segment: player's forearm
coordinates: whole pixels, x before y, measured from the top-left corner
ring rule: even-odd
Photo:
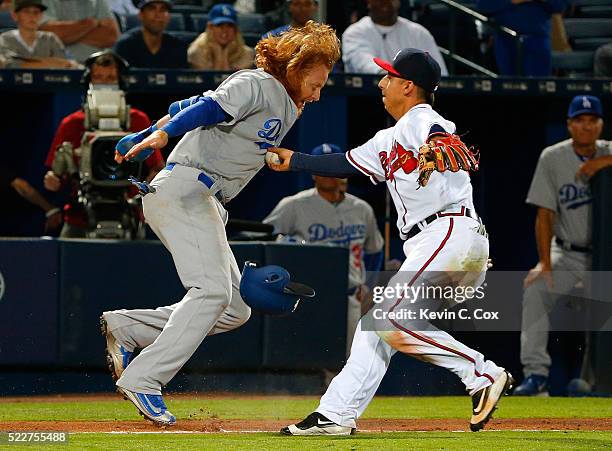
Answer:
[[[95,28],[85,34],[81,40],[82,43],[96,47],[103,48],[108,48],[113,46],[119,37],[119,31],[117,26],[114,22],[102,22]]]
[[[157,128],[164,131],[171,137],[178,136],[200,127],[213,125],[222,122],[226,121],[231,118],[219,105],[216,101],[209,97],[201,97],[197,102],[181,110],[171,117],[166,124],[157,126]]]
[[[92,23],[81,21],[51,21],[41,25],[41,30],[55,33],[65,45],[69,45],[78,41],[93,29]]]
[[[337,153],[337,154],[316,155],[316,156],[295,152],[291,158],[289,169],[292,171],[303,171],[319,176],[344,178],[352,176],[363,175],[349,163],[344,154]]]
[[[34,188],[26,181],[23,179],[17,178],[10,184],[17,192],[21,196],[29,202],[39,207],[46,212],[51,210],[56,207],[50,203]]]
[[[555,217],[555,213],[551,210],[543,208],[539,208],[537,213],[535,230],[536,234],[536,239],[539,257],[540,262],[549,269],[551,265],[551,253],[550,255],[552,236],[553,238],[553,228]]]

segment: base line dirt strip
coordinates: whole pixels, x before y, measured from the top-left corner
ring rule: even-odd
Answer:
[[[36,421],[0,422],[0,431],[39,431],[60,430],[68,432],[179,432],[183,431],[194,432],[235,432],[262,431],[277,432],[283,427],[295,421],[287,420],[243,420],[239,419],[217,420],[213,419],[203,420],[179,420],[175,427],[161,428],[143,420],[127,421]],[[538,430],[543,431],[562,430],[585,431],[612,431],[612,418],[555,418],[551,419],[533,418],[529,419],[493,419],[487,426],[486,430]],[[359,422],[359,430],[365,432],[443,431],[468,431],[468,420],[454,419],[365,419]]]

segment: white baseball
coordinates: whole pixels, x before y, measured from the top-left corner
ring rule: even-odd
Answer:
[[[267,164],[271,164],[280,165],[281,163],[279,156],[275,153],[271,152],[266,152],[265,156],[265,160]]]

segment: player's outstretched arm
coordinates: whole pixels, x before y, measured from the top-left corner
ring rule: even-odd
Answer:
[[[153,134],[161,127],[167,124],[170,119],[170,115],[166,115],[161,119],[154,123],[148,128],[125,136],[116,144],[115,159],[116,163],[122,163],[124,159],[129,160],[138,156],[144,151],[146,153],[141,156],[140,160],[143,160],[153,153],[154,149],[159,149],[164,147],[167,143],[168,137],[159,136],[159,134],[152,138]]]
[[[302,171],[319,176],[344,178],[363,174],[359,171],[348,162],[345,155],[340,153],[320,155],[311,155],[298,152],[294,152],[288,149],[280,148],[269,148],[267,152],[272,152],[278,155],[280,162],[276,163],[269,160],[267,165],[272,169],[279,172],[292,171]]]

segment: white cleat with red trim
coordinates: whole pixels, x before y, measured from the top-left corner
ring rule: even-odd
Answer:
[[[482,429],[491,418],[494,411],[497,407],[499,401],[510,389],[515,381],[508,371],[504,370],[500,376],[489,386],[482,389],[475,393],[472,397],[473,410],[470,422],[470,427],[471,431],[476,432]]]

